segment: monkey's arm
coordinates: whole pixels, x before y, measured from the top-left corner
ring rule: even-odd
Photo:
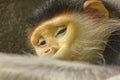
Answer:
[[[12,55],[8,55],[0,54],[0,79],[3,80],[36,80],[105,80],[107,78],[111,77],[120,73],[120,69],[113,68],[103,67],[92,65],[86,63],[78,62],[74,62],[62,61],[51,59],[43,58],[45,59],[41,58],[32,55],[28,56],[24,56]]]

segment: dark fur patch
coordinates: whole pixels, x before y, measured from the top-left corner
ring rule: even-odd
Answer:
[[[39,22],[40,21],[41,21],[52,18],[54,16],[63,12],[79,12],[83,10],[83,7],[82,7],[85,0],[47,0],[46,2],[42,4],[39,8],[37,8],[30,19],[30,24],[34,25],[35,24]]]
[[[43,21],[51,18],[54,17],[54,16],[59,14],[63,12],[79,12],[83,11],[83,3],[87,0],[46,0],[43,4],[36,9],[28,20],[28,21],[32,27],[37,23],[41,21]],[[115,0],[102,0],[105,5],[105,7],[109,10],[110,14],[111,17],[115,17],[116,19],[116,16],[118,17],[119,16],[119,12],[115,12],[118,11],[118,4],[113,1]],[[115,16],[113,16],[113,15],[117,15]],[[115,5],[117,6],[113,6],[114,5]]]

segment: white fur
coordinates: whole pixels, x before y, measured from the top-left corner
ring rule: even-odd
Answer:
[[[79,60],[81,60],[95,63],[100,64],[105,64],[105,61],[102,55],[103,55],[104,50],[106,45],[107,45],[108,39],[110,37],[111,33],[119,29],[120,29],[120,27],[119,20],[109,19],[110,20],[102,19],[97,19],[93,17],[95,16],[89,17],[88,15],[84,14],[75,14],[77,15],[73,14],[75,15],[70,15],[70,17],[77,23],[75,24],[80,24],[76,27],[78,27],[78,31],[74,32],[78,35],[77,36],[75,39],[74,43],[72,45],[72,49],[71,47],[73,55],[77,55],[78,59]]]

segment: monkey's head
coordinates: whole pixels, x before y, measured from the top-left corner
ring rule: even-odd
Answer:
[[[32,29],[32,32],[30,37],[30,41],[36,52],[39,56],[46,56],[60,59],[71,60],[79,60],[91,62],[96,63],[100,63],[99,61],[103,60],[103,57],[102,57],[105,46],[107,42],[108,38],[113,30],[114,30],[114,27],[110,27],[115,23],[108,21],[109,14],[107,10],[104,6],[100,0],[87,0],[89,1],[81,0],[50,0],[44,3],[41,7],[37,9],[33,17],[32,18],[32,24],[34,24],[34,29]]]

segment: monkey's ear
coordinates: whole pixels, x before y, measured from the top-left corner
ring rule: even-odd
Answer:
[[[105,7],[101,0],[87,0],[84,4],[83,6],[85,11],[88,11],[91,15],[95,15],[95,17],[104,18],[109,18],[109,13],[107,9]]]

